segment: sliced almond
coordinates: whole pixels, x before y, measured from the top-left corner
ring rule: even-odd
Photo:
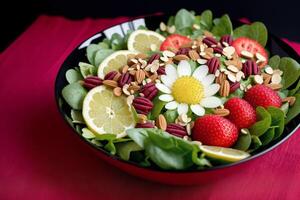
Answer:
[[[242,50],[241,53],[242,56],[246,58],[253,58],[254,56],[251,52],[244,50]]]
[[[167,122],[164,116],[165,115],[160,114],[156,120],[156,123],[155,123],[157,127],[163,130],[166,130],[167,126]]]
[[[263,62],[266,61],[266,58],[258,52],[255,54],[255,55],[257,59]]]
[[[267,66],[264,70],[266,73],[272,75],[273,73],[273,69],[269,66]]]
[[[186,126],[186,130],[188,135],[191,135],[192,131],[191,132],[192,129],[190,124],[187,124]]]
[[[276,84],[270,83],[272,84],[266,84],[266,86],[267,86],[274,90],[278,90],[282,88],[282,85],[280,84]]]
[[[121,96],[122,94],[122,89],[119,87],[117,87],[113,89],[113,94],[116,96]]]
[[[179,55],[177,55],[172,58],[177,61],[185,60],[189,60],[189,57],[185,55],[181,54]]]
[[[200,60],[200,57],[198,53],[196,53],[198,52],[194,50],[190,50],[188,53],[189,57],[194,61],[198,60],[199,58]]]
[[[228,46],[223,49],[223,54],[227,57],[232,57],[232,56],[235,52],[235,48],[231,46]]]
[[[236,83],[236,76],[234,74],[230,73],[229,73],[227,77],[230,81],[234,83],[235,81]]]
[[[274,74],[273,74],[271,79],[271,83],[276,84],[282,83],[281,82],[282,78],[281,77],[278,73]]]
[[[217,108],[213,110],[213,112],[215,115],[224,116],[222,117],[227,116],[231,113],[230,112],[228,109],[223,108]]]
[[[296,97],[292,96],[288,97],[284,98],[283,97],[282,102],[288,102],[290,106],[294,105],[295,101],[296,101]]]
[[[163,22],[161,22],[159,27],[160,27],[161,32],[162,31],[166,31],[167,29],[167,27],[165,23]]]
[[[192,28],[193,26],[193,29],[198,30],[201,28],[198,24],[193,24]]]
[[[156,51],[157,49],[157,45],[155,44],[151,44],[150,47],[151,52],[152,51]]]
[[[242,71],[238,71],[236,74],[236,81],[238,81],[238,82],[244,77],[244,73]]]
[[[263,79],[261,75],[254,75],[254,80],[256,84],[262,84],[263,83]]]
[[[174,57],[175,55],[175,53],[171,51],[167,50],[166,50],[164,51],[163,52],[163,56],[166,57]]]
[[[227,66],[227,69],[233,72],[237,73],[239,70],[236,66],[232,65],[228,65],[230,66]]]
[[[170,59],[167,58],[169,57],[163,56],[159,58],[161,59],[160,60],[164,61],[162,62],[166,62]]]
[[[105,85],[113,88],[118,87],[118,83],[116,81],[112,80],[104,80],[102,83]]]
[[[177,28],[173,25],[169,27],[167,27],[167,32],[169,32],[171,34],[175,33],[176,29]]]
[[[273,74],[279,74],[281,77],[283,75],[283,71],[282,71],[278,69],[274,69],[273,72]]]
[[[264,73],[262,73],[263,80],[264,82],[263,81],[264,85],[265,85],[270,83],[272,76],[268,74]]]
[[[230,45],[226,42],[222,42],[223,46],[228,47]]]

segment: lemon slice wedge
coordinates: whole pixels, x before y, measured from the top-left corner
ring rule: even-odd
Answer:
[[[134,116],[132,112],[131,108],[127,103],[125,96],[120,96],[118,97],[114,95],[112,90],[107,88],[104,86],[98,86],[89,91],[84,100],[82,114],[83,112],[83,117],[88,127],[92,131],[97,134],[115,134],[119,138],[126,136],[126,130],[135,126]]]
[[[222,147],[214,146],[201,145],[200,147],[200,151],[201,150],[209,157],[222,160],[231,162],[235,162],[246,158],[250,156],[250,154],[246,152],[230,148],[226,148]]]
[[[161,44],[165,39],[165,37],[164,37],[158,33],[148,30],[137,30],[133,32],[129,35],[127,46],[128,46],[128,50],[132,51],[136,51],[142,53],[146,53],[150,51],[155,51],[159,50]]]
[[[104,77],[108,72],[116,70],[116,71],[127,64],[127,60],[137,54],[137,52],[130,51],[126,50],[120,50],[113,53],[109,56],[104,59],[99,66],[98,71],[98,77],[101,77],[99,78],[104,79]]]

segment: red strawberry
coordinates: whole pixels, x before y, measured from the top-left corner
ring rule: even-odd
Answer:
[[[236,126],[228,120],[220,116],[214,115],[205,115],[205,116],[197,118],[194,125],[192,132],[192,136],[193,140],[196,140],[202,142],[203,144],[217,146],[225,147],[229,147],[233,145],[236,141],[238,137],[238,130]]]
[[[266,108],[270,106],[278,107],[278,109],[281,105],[281,99],[279,95],[275,91],[268,87],[263,85],[256,85],[252,87],[251,87],[246,93],[244,97],[245,100],[249,103],[255,108],[258,106],[261,106]]]
[[[226,118],[230,120],[233,123],[240,129],[244,128],[248,128],[256,122],[256,112],[254,108],[246,101],[240,98],[235,97],[230,99],[225,103],[224,107],[230,111],[230,113]]]
[[[266,51],[262,45],[260,44],[255,40],[245,37],[240,37],[235,40],[234,40],[232,45],[236,50],[239,56],[240,54],[241,56],[241,51],[244,50],[250,52],[255,55],[255,53],[259,53],[266,58],[266,61],[261,64],[260,65],[260,66],[264,66],[267,64],[268,60],[268,55]]]
[[[168,36],[162,44],[161,43],[160,49],[161,51],[166,50],[169,48],[177,49],[177,50],[183,45],[188,43],[192,41],[191,39],[185,36],[184,36],[177,34],[173,34],[169,36]]]

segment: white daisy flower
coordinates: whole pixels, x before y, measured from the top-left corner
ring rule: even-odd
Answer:
[[[222,104],[220,98],[213,96],[217,93],[220,88],[220,84],[213,83],[215,78],[214,74],[208,74],[208,66],[204,65],[199,66],[192,74],[191,65],[186,61],[184,60],[179,62],[177,69],[171,64],[166,65],[165,69],[166,75],[162,75],[161,78],[162,83],[156,83],[156,86],[163,94],[159,96],[160,101],[168,102],[165,106],[166,109],[171,110],[177,109],[179,115],[188,113],[189,107],[192,111],[192,112],[199,116],[203,116],[205,113],[205,108],[216,108]]]

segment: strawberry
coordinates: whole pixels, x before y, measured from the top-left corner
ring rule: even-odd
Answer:
[[[256,122],[256,112],[254,108],[246,101],[243,99],[237,97],[229,99],[225,104],[224,107],[230,111],[230,114],[227,116],[225,117],[228,119],[237,126],[237,128],[241,129],[244,128],[248,128]]]
[[[178,50],[181,46],[188,43],[192,41],[191,39],[185,36],[184,36],[177,34],[173,34],[169,36],[165,39],[165,41],[161,44],[160,49],[161,51],[169,49],[169,48]]]
[[[279,95],[275,91],[268,87],[264,85],[256,85],[252,87],[245,93],[244,99],[249,103],[255,108],[258,106],[261,106],[266,108],[270,106],[279,107],[277,108],[281,107],[281,99]]]
[[[206,145],[211,145],[215,146],[228,147],[232,146],[236,141],[238,137],[238,128],[231,122],[223,117],[215,115],[205,115],[205,116],[197,118],[195,122],[194,126],[192,130],[192,136],[193,140],[196,140],[201,142]]]
[[[266,61],[260,64],[260,66],[264,66],[267,64],[268,60],[268,55],[266,51],[262,45],[260,44],[255,40],[245,37],[240,37],[233,41],[233,42],[232,46],[234,47],[240,57],[242,49],[243,50],[247,50],[246,51],[250,52],[255,55],[257,52],[259,53],[266,58]]]

